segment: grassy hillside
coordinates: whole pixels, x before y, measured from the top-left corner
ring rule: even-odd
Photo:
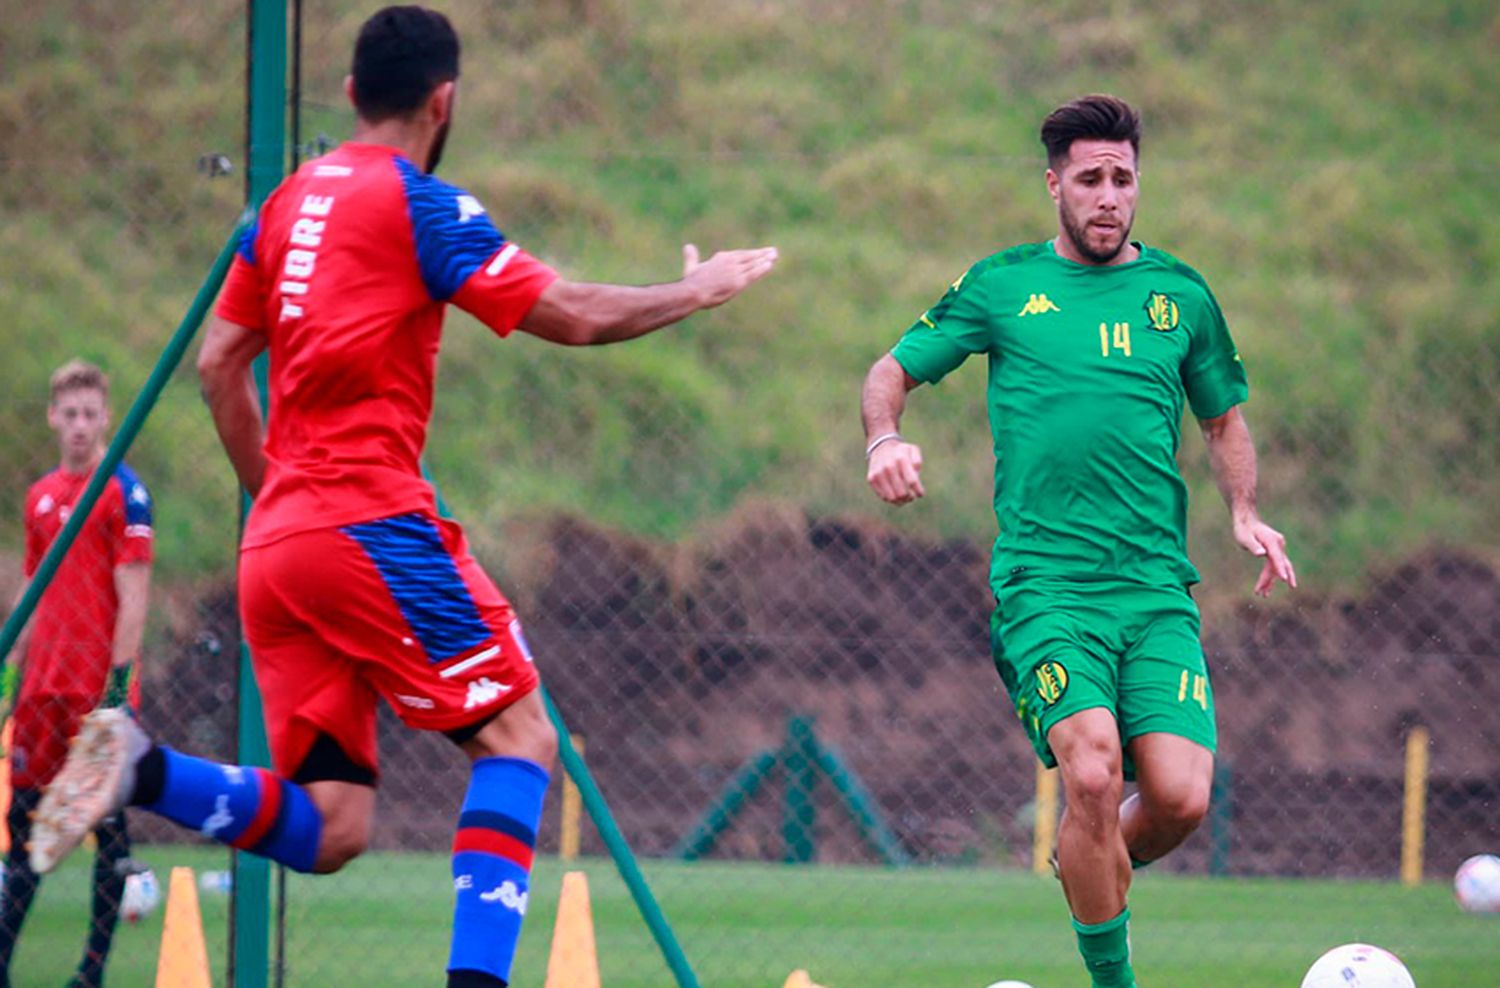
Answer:
[[[443,173],[480,194],[507,233],[576,278],[643,282],[673,277],[685,239],[707,248],[777,243],[782,267],[743,299],[648,341],[596,352],[564,351],[521,336],[499,344],[465,318],[452,318],[429,460],[449,499],[492,553],[505,521],[558,507],[652,536],[682,536],[748,494],[790,499],[819,514],[882,511],[863,486],[856,399],[863,372],[962,269],[993,250],[1054,232],[1035,127],[1052,105],[1086,90],[1117,91],[1145,111],[1144,186],[1137,236],[1187,259],[1214,284],[1253,377],[1249,418],[1262,446],[1264,513],[1291,533],[1307,575],[1338,585],[1355,581],[1367,565],[1433,542],[1500,542],[1500,467],[1492,398],[1500,378],[1500,235],[1485,209],[1500,193],[1500,13],[1483,0],[1236,4],[1214,0],[1128,4],[741,2],[578,0],[572,3],[499,5],[447,3],[466,41],[460,117]],[[193,169],[200,153],[225,150],[242,162],[242,23],[177,0],[154,4],[149,19],[97,1],[59,10],[0,0],[0,55],[11,78],[0,91],[0,242],[7,258],[0,294],[14,357],[0,365],[2,547],[12,547],[23,480],[51,458],[41,421],[45,372],[76,351],[106,360],[126,392],[143,378],[234,216],[239,179],[209,180]],[[168,565],[186,573],[220,565],[233,516],[231,488],[191,381],[180,380],[132,460],[157,490]],[[978,363],[939,388],[916,393],[905,426],[927,451],[929,499],[899,517],[924,531],[987,539],[989,461]],[[364,5],[308,3],[304,132],[342,138],[349,127],[338,86]],[[1194,481],[1196,550],[1214,573],[1230,554],[1199,440],[1189,435],[1184,457]]]

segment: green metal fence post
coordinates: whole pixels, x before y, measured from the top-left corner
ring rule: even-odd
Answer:
[[[1211,786],[1210,831],[1210,852],[1209,871],[1211,875],[1220,876],[1229,874],[1229,861],[1232,838],[1233,796],[1233,774],[1231,766],[1227,762],[1219,761],[1215,764]]]
[[[679,844],[672,854],[690,862],[710,852],[718,837],[729,827],[748,801],[756,794],[777,763],[777,753],[770,750],[763,750],[747,761],[729,781],[700,821]]]
[[[815,792],[817,780],[811,755],[812,727],[809,719],[801,716],[788,719],[786,740],[782,755],[786,789],[783,819],[784,859],[786,863],[808,863],[816,858],[816,840],[815,833],[816,815]]]
[[[660,949],[680,988],[700,988],[700,984],[640,869],[636,859],[585,763],[572,744],[570,735],[560,713],[544,686],[540,689],[549,716],[558,734],[559,757],[566,771],[578,787],[583,803],[611,854],[619,871]]]
[[[825,744],[810,734],[808,740],[810,757],[829,779],[859,828],[861,835],[889,866],[902,866],[910,863],[910,857],[883,819],[877,803],[835,748]]]
[[[248,64],[246,197],[249,206],[255,209],[285,176],[287,153],[287,0],[250,0],[248,31]],[[233,859],[229,984],[241,988],[266,988],[269,973],[270,863],[264,858],[235,852]],[[242,642],[237,680],[237,759],[241,764],[270,765],[269,751],[264,728],[262,701],[253,676],[249,650]],[[256,374],[260,386],[262,407],[266,408],[265,357],[257,359]],[[242,518],[249,501],[242,499]]]

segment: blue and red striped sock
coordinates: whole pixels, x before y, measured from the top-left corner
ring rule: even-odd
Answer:
[[[315,863],[322,827],[321,815],[304,790],[260,767],[224,765],[157,746],[165,761],[160,793],[142,807],[215,840],[283,864],[299,872],[311,872]]]
[[[549,773],[538,764],[524,759],[498,757],[476,760],[454,841],[452,866],[456,899],[449,972],[477,972],[507,983],[529,898],[529,876]]]

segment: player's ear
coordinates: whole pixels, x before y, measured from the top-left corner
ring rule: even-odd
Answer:
[[[351,106],[355,106],[354,85],[353,74],[349,74],[344,77],[343,84],[343,89],[348,100]]]
[[[429,98],[429,111],[435,124],[440,125],[451,121],[456,91],[456,81],[452,80],[438,84]]]
[[[1046,171],[1045,175],[1048,192],[1055,203],[1059,200],[1060,178],[1054,170],[1049,167]]]

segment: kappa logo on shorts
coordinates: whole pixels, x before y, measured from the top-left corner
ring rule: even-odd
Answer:
[[[1053,661],[1044,663],[1036,669],[1037,693],[1048,706],[1057,703],[1067,690],[1069,679],[1068,671],[1061,663]]]
[[[496,682],[487,677],[482,677],[469,683],[464,710],[492,703],[506,693],[510,692],[515,687]]]

